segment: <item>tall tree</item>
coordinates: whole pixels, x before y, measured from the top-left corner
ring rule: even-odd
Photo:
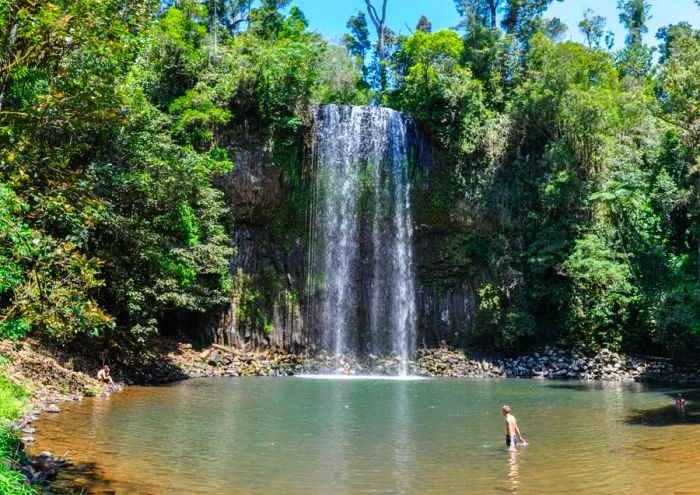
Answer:
[[[280,33],[283,25],[285,15],[280,11],[290,4],[291,0],[262,0],[259,7],[251,10],[249,15],[251,28],[255,33],[265,39],[276,39]],[[300,15],[301,11],[295,9]]]
[[[648,74],[651,68],[652,49],[643,42],[643,35],[648,32],[647,21],[651,18],[650,13],[651,5],[644,0],[619,0],[617,5],[620,12],[619,19],[628,31],[625,40],[626,47],[618,55],[618,65],[621,73],[635,78],[639,78]]]
[[[542,20],[542,15],[554,0],[455,0],[455,5],[459,14],[464,17],[461,25],[466,27],[468,31],[474,31],[481,27],[495,30],[498,25],[498,19],[500,15],[500,24],[507,34],[515,36],[525,45],[528,40],[535,32],[544,31],[548,36],[556,38],[561,33],[563,25],[558,19],[550,20]]]
[[[381,94],[386,91],[388,83],[386,61],[386,46],[387,36],[390,32],[386,26],[386,9],[388,0],[382,0],[381,9],[381,16],[378,12],[371,0],[365,0],[367,11],[377,33],[376,54],[379,77],[379,87]]]
[[[432,29],[432,24],[425,15],[422,15],[417,23],[416,27],[416,31],[420,31],[426,33],[431,33]]]
[[[595,14],[591,9],[587,9],[584,13],[584,19],[579,22],[579,29],[584,35],[589,48],[599,48],[601,40],[603,36],[605,23],[606,23],[606,18]]]
[[[620,22],[624,25],[628,32],[626,39],[626,44],[632,46],[642,46],[642,36],[649,31],[646,22],[651,18],[650,11],[651,5],[644,0],[618,0],[617,8],[622,11],[619,15]]]
[[[386,9],[388,0],[382,0],[381,15],[379,15],[371,0],[365,0],[367,10],[371,20],[375,27],[377,35],[377,56],[380,61],[384,60],[386,55],[385,49],[386,33]]]
[[[675,25],[676,29],[668,29],[666,33],[669,39],[662,51],[664,62],[659,67],[659,81],[661,88],[661,106],[665,113],[665,119],[673,122],[681,129],[688,147],[700,154],[700,79],[697,74],[700,69],[700,33],[691,29],[685,29],[680,25]]]
[[[244,23],[250,23],[250,19],[249,14],[254,0],[206,0],[210,26],[219,25],[231,33],[237,32]]]
[[[497,29],[497,13],[501,5],[505,3],[504,0],[455,0],[455,5],[457,10],[460,15],[466,18],[466,22],[477,22],[483,26],[487,26],[493,29]]]
[[[541,17],[554,0],[507,0],[502,7],[503,18],[501,22],[502,26],[508,34],[517,34],[530,23],[535,19]]]
[[[663,65],[671,54],[672,52],[672,46],[676,40],[687,37],[693,37],[700,38],[700,31],[693,28],[692,25],[687,22],[681,22],[659,28],[659,29],[655,37],[661,41],[659,48],[660,55],[658,64]]]
[[[356,16],[351,16],[347,22],[346,25],[350,32],[345,34],[342,41],[350,53],[360,58],[363,63],[366,56],[371,47],[371,43],[369,39],[369,32],[366,17],[363,12],[358,12]]]

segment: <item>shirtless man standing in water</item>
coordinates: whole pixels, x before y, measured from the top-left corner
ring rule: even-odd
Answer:
[[[502,409],[506,424],[506,445],[509,450],[515,450],[516,446],[516,433],[521,443],[526,444],[525,440],[522,435],[517,424],[516,418],[510,414],[510,407],[505,404]]]

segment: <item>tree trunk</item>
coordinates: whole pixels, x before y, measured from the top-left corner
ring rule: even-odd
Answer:
[[[382,0],[382,5],[381,16],[378,15],[376,8],[372,5],[371,0],[365,0],[368,12],[377,32],[377,55],[379,66],[381,91],[383,94],[387,86],[387,82],[385,62],[386,55],[385,48],[385,31],[386,9],[388,0]]]
[[[513,34],[518,20],[520,8],[520,0],[510,2],[506,15],[503,21],[503,26],[505,29],[507,34]]]
[[[365,0],[369,16],[373,23],[377,32],[378,41],[377,44],[377,54],[380,61],[384,60],[385,56],[385,31],[386,9],[388,0],[383,0],[382,7],[381,18],[378,14],[376,8],[372,5],[371,0]]]
[[[489,0],[490,15],[490,19],[491,29],[496,29],[497,27],[497,6],[498,0]]]
[[[9,33],[2,61],[2,66],[0,66],[0,112],[2,111],[6,89],[6,85],[8,82],[8,74],[6,74],[10,64],[10,59],[12,52],[12,48],[16,40],[17,30],[17,22],[13,23]]]

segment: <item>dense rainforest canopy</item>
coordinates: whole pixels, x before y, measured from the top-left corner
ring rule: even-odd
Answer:
[[[386,25],[385,9],[401,9],[399,2],[367,1],[367,11],[349,12],[348,35],[337,45],[310,31],[303,13],[287,0],[174,0],[169,2],[105,0],[1,0],[0,5],[0,338],[20,339],[31,333],[49,342],[144,345],[174,317],[215,311],[232,298],[238,282],[229,274],[230,241],[237,223],[215,179],[237,165],[223,143],[251,133],[270,150],[290,189],[298,186],[303,164],[298,152],[309,124],[309,105],[327,103],[384,105],[410,114],[417,120],[434,150],[436,166],[429,174],[416,174],[422,195],[416,203],[417,221],[447,233],[439,254],[444,261],[434,276],[445,284],[477,273],[486,274],[479,290],[478,313],[470,323],[468,344],[509,352],[544,343],[616,348],[694,359],[700,351],[700,33],[684,21],[659,29],[656,48],[643,43],[651,6],[643,0],[620,0],[620,20],[628,31],[623,48],[614,51],[602,17],[588,11],[578,26],[587,43],[561,41],[566,25],[543,16],[552,0],[456,0],[462,22],[452,30],[432,31],[428,11],[409,36],[398,35]],[[293,197],[281,223],[304,217],[303,200]]]

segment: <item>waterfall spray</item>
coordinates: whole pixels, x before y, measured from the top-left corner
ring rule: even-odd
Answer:
[[[360,353],[388,354],[394,352],[402,361],[401,375],[407,373],[407,360],[413,357],[416,337],[416,316],[412,242],[413,233],[411,207],[410,168],[416,136],[411,120],[399,112],[383,108],[328,105],[315,109],[315,164],[314,205],[310,229],[314,233],[310,248],[309,277],[319,281],[321,303],[314,306],[322,348],[337,355]]]

